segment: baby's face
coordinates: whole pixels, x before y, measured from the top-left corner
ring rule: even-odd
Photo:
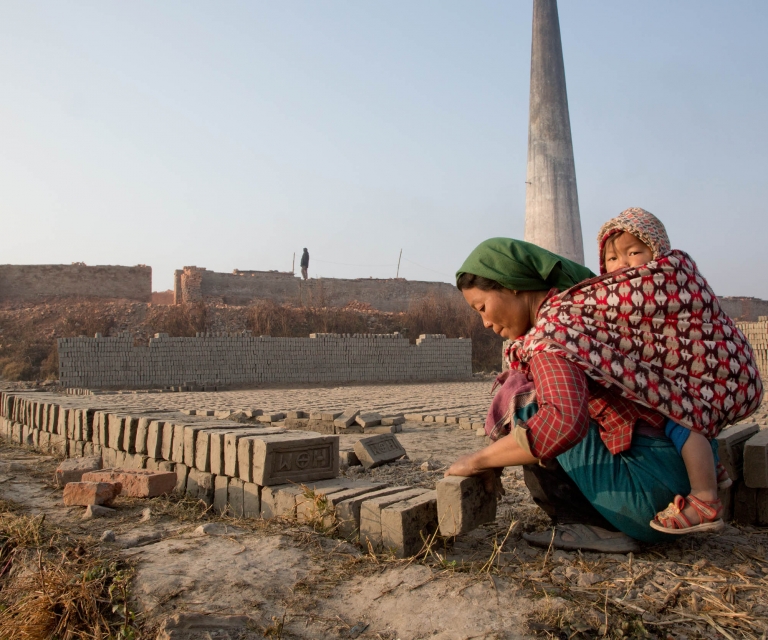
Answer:
[[[645,264],[653,259],[653,255],[652,251],[648,246],[635,236],[628,232],[623,232],[610,238],[605,247],[604,264],[608,273],[628,267],[636,267]]]

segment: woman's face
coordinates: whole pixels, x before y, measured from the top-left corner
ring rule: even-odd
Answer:
[[[507,339],[516,339],[528,331],[531,327],[530,310],[526,294],[515,294],[512,290],[505,289],[486,291],[477,288],[463,289],[462,294],[469,305],[480,314],[485,327],[491,329],[499,335]]]

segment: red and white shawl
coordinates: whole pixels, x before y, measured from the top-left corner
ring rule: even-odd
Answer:
[[[724,427],[752,414],[762,401],[763,387],[751,347],[743,334],[722,310],[716,297],[694,262],[686,253],[674,250],[644,265],[592,278],[546,300],[540,308],[535,326],[507,348],[505,354],[511,369],[522,369],[534,353],[544,350],[553,351],[577,364],[591,378],[606,387],[614,387],[631,400],[658,411],[679,424],[712,438]]]

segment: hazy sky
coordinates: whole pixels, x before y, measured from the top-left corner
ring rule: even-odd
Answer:
[[[213,270],[290,269],[293,253],[309,246],[311,275],[327,277],[393,277],[402,247],[401,277],[448,281],[471,249],[488,236],[523,236],[532,1],[427,1],[67,2],[1,0],[0,17],[0,263],[151,264],[154,290],[172,288],[172,270],[191,264]],[[596,268],[595,236],[600,224],[629,206],[645,207],[665,221],[674,246],[692,254],[718,294],[768,297],[768,152],[768,2],[561,0],[559,7],[587,264]]]

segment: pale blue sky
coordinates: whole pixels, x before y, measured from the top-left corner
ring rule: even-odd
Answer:
[[[402,277],[448,281],[470,250],[487,236],[523,235],[532,1],[448,1],[58,2],[0,1],[0,215],[3,243],[1,263],[149,264],[155,290],[171,289],[173,270],[189,264],[215,269],[290,269],[293,252],[310,247],[312,275],[328,277],[394,277],[399,249],[403,249]],[[718,294],[768,297],[768,210],[768,107],[768,2],[560,0],[560,14],[587,264],[596,268],[595,234],[601,223],[629,206],[645,207],[666,222],[674,246],[691,252]]]

